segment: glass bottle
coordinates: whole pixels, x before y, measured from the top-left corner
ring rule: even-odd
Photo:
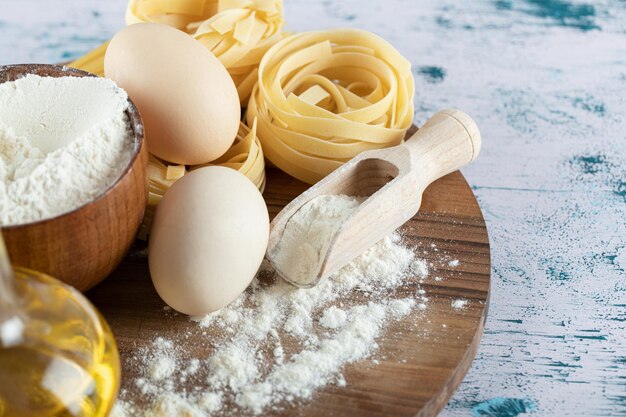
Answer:
[[[91,303],[77,290],[49,276],[24,268],[12,268],[3,241],[0,235],[0,417],[106,417],[114,404],[120,384],[120,366],[117,348],[109,326]]]

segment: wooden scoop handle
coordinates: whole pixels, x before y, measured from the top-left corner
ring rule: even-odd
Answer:
[[[481,146],[481,135],[475,122],[465,113],[459,110],[446,109],[437,113],[431,118],[409,139],[402,146],[408,148],[411,158],[412,172],[416,176],[423,189],[440,177],[457,170],[477,157]]]

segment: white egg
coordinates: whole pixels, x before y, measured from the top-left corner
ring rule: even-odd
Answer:
[[[149,244],[149,266],[152,279],[158,294],[172,308],[182,313],[192,315],[204,315],[222,308],[238,297],[246,288],[254,277],[264,257],[267,246],[269,233],[269,218],[266,205],[258,189],[242,174],[230,168],[212,166],[194,170],[179,180],[168,190],[159,204],[153,222]]]

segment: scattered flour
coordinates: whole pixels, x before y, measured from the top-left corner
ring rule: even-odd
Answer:
[[[222,406],[222,396],[218,394],[214,393],[206,393],[199,396],[199,402],[200,408],[209,412],[212,413],[219,411]]]
[[[117,180],[130,161],[133,146],[129,124],[125,111],[128,106],[127,94],[110,80],[93,77],[65,77],[57,78],[28,75],[15,81],[0,84],[0,226],[26,223],[53,217],[71,211],[92,200]]]
[[[251,351],[247,344],[238,344],[227,344],[224,348],[220,349],[211,357],[207,361],[210,376],[207,381],[210,385],[219,388],[229,387],[234,392],[239,391],[251,383],[259,374],[256,357],[255,355],[250,355]]]
[[[402,317],[410,313],[411,309],[415,306],[416,302],[414,299],[397,299],[389,302],[389,307],[391,314],[397,317]]]
[[[347,315],[345,311],[336,307],[337,306],[332,306],[325,311],[319,322],[323,327],[330,329],[337,329],[342,327],[346,324]]]
[[[449,261],[448,265],[451,267],[455,268],[456,267],[460,264],[460,261],[455,259],[456,260],[453,260]]]
[[[457,300],[453,300],[451,304],[454,309],[461,309],[465,308],[468,303],[468,300],[464,299],[455,299]]]
[[[341,372],[345,364],[370,358],[378,349],[377,338],[381,336],[387,323],[407,317],[415,306],[422,311],[428,305],[422,300],[418,306],[413,298],[394,299],[392,295],[408,276],[423,278],[427,275],[427,265],[415,257],[414,251],[402,245],[400,236],[393,233],[337,273],[310,289],[299,289],[278,278],[267,261],[263,263],[261,270],[248,290],[226,308],[207,316],[192,319],[198,324],[189,331],[201,334],[210,330],[211,337],[202,342],[212,347],[212,353],[206,357],[193,357],[184,346],[184,334],[178,341],[177,357],[173,357],[172,341],[157,338],[153,345],[137,351],[132,364],[140,369],[141,391],[148,404],[140,407],[128,401],[130,395],[122,393],[111,417],[151,417],[172,416],[201,417],[215,415],[260,415],[269,408],[276,409],[283,402],[293,403],[311,398],[318,388],[331,384],[342,386],[348,384]],[[177,371],[165,380],[154,378],[149,369],[163,357],[174,360],[178,365]],[[355,294],[363,294],[364,300],[355,302]],[[193,375],[185,371],[194,368]]]
[[[156,358],[154,363],[150,366],[149,373],[150,377],[154,380],[161,380],[166,378],[171,377],[176,369],[176,362],[173,358],[165,356]]]

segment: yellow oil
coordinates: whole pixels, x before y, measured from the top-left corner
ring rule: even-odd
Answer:
[[[20,336],[8,346],[0,346],[0,417],[106,417],[112,408],[119,388],[120,372],[118,352],[110,329],[98,312],[79,292],[47,276],[26,269],[16,268],[16,289],[19,301],[18,310],[24,324]]]

